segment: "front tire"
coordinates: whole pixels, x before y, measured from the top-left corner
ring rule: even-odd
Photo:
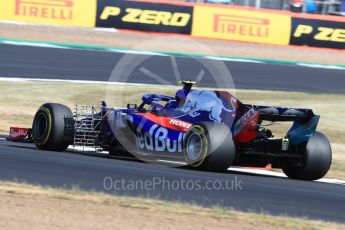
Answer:
[[[200,170],[222,172],[226,171],[233,162],[234,160],[236,150],[230,129],[223,124],[219,124],[208,122],[202,122],[202,123],[192,126],[186,135],[183,151],[185,162],[192,167]]]
[[[74,129],[73,120],[73,115],[70,109],[64,105],[53,103],[46,103],[39,108],[35,115],[32,128],[32,134],[33,140],[36,146],[40,149],[45,150],[58,151],[62,151],[66,150],[69,145],[73,142],[73,133]]]
[[[317,180],[325,176],[330,168],[332,159],[332,154],[331,147],[329,141],[325,135],[319,132],[315,132],[314,136],[311,137],[308,142],[305,150],[303,154],[303,166],[295,166],[293,162],[289,162],[282,168],[284,173],[291,179],[308,180]]]

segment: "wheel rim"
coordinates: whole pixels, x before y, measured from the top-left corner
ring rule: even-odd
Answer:
[[[38,117],[37,115],[34,127],[34,135],[37,140],[42,140],[47,132],[48,123],[48,119],[45,113],[41,112],[43,113],[38,114]]]
[[[197,133],[192,133],[188,139],[187,144],[187,155],[189,159],[195,162],[201,158],[203,147],[202,137]]]

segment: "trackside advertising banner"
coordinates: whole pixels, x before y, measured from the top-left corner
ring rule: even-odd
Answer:
[[[263,10],[247,7],[231,6],[211,4],[197,4],[174,2],[166,2],[162,0],[71,0],[0,0],[0,20],[18,21],[59,25],[90,27],[102,27],[141,31],[171,33],[190,35],[198,37],[280,45],[302,45],[315,47],[345,49],[345,17],[330,16],[292,13],[273,10]]]
[[[95,23],[97,1],[93,0],[1,0],[0,7],[0,20],[5,20],[20,21],[41,23],[52,24],[65,25],[89,27],[94,27]]]
[[[193,36],[212,38],[260,43],[284,45],[288,45],[289,41],[291,26],[291,17],[288,15],[244,9],[204,5],[194,5],[194,11],[192,33]]]
[[[99,2],[98,0],[96,26],[99,27],[107,27],[121,29],[128,29],[144,31],[186,34],[191,34],[193,6],[172,5],[167,3],[160,3],[140,2],[115,0],[103,0]]]
[[[291,32],[290,45],[304,45],[316,47],[334,48],[341,49],[345,49],[345,17],[343,22],[337,21],[331,21],[314,19],[310,19],[298,18],[292,17],[292,28]]]

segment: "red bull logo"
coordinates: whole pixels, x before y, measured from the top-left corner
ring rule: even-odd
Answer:
[[[148,151],[164,152],[166,151],[171,153],[178,152],[182,152],[183,141],[184,139],[185,133],[181,132],[178,135],[178,136],[177,140],[170,139],[168,133],[168,129],[167,129],[156,124],[154,124],[154,125],[150,127],[149,132],[146,132],[140,129],[137,130],[136,138],[137,146],[138,149]]]
[[[181,111],[188,114],[189,116],[194,117],[201,115],[201,112],[208,112],[210,121],[217,123],[222,123],[222,119],[221,115],[223,110],[227,112],[234,112],[234,110],[226,108],[218,97],[215,92],[194,90],[196,91],[194,91],[190,92],[187,97],[186,100],[185,104],[182,106]]]

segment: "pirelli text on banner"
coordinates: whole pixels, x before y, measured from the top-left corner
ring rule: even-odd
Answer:
[[[159,3],[125,1],[119,0],[115,1],[111,0],[103,0],[98,2],[97,17],[96,27],[106,27],[122,29],[128,29],[145,31],[158,32],[189,34],[191,33],[193,6],[183,6]]]
[[[4,0],[1,2],[0,13],[0,20],[7,20],[31,22],[54,24],[67,25],[91,27],[95,27],[96,6],[97,0]]]
[[[289,15],[271,13],[242,9],[227,7],[215,7],[207,5],[196,5],[194,8],[192,34],[194,36],[242,41],[261,43],[271,44],[288,45],[291,26],[291,19]]]
[[[339,21],[332,21],[312,19],[294,18],[293,16],[292,21],[292,28],[290,42],[291,45],[304,45],[316,47],[333,48],[341,49],[345,49],[345,18],[343,22]]]

